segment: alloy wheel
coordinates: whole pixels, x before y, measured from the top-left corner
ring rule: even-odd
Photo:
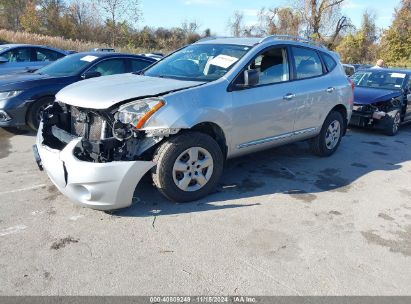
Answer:
[[[335,120],[329,125],[325,137],[325,141],[327,149],[331,150],[335,148],[337,145],[340,139],[341,135],[341,126],[339,121]]]
[[[202,147],[191,147],[183,152],[176,160],[173,167],[173,180],[177,187],[182,190],[188,192],[198,191],[206,185],[212,176],[213,172],[214,162],[210,153]]]

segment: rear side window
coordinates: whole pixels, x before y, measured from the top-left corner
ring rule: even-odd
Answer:
[[[35,51],[36,59],[36,61],[54,61],[64,56],[63,54],[50,50],[37,48]]]
[[[335,68],[337,64],[335,60],[329,55],[324,53],[321,54],[324,62],[328,71],[329,72],[330,72]]]
[[[296,69],[296,73],[297,79],[304,79],[319,76],[323,74],[322,64],[319,56],[316,51],[305,48],[296,47],[292,47],[293,57]]]
[[[132,72],[138,72],[144,69],[153,63],[143,60],[138,60],[132,59],[131,62]]]

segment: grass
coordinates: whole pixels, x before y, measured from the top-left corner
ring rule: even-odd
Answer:
[[[106,44],[102,44],[94,42],[76,40],[63,38],[30,33],[24,32],[16,32],[3,29],[0,29],[0,43],[18,43],[27,44],[46,45],[48,46],[66,50],[84,51],[88,51],[94,48],[106,48],[111,46]],[[131,53],[146,53],[150,51],[142,48],[135,48],[115,47],[116,50],[120,52]]]

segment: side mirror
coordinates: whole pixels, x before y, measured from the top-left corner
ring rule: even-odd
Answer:
[[[81,77],[83,79],[87,79],[99,77],[101,76],[101,73],[99,72],[87,71],[89,72],[85,72]]]
[[[4,63],[8,62],[8,59],[4,57],[0,56],[0,63]]]
[[[251,69],[253,70],[248,70],[244,71],[244,87],[251,87],[256,86],[259,82],[259,73],[257,70]]]

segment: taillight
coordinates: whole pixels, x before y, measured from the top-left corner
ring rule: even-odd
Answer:
[[[354,101],[354,91],[355,85],[353,81],[349,78],[348,79],[348,80],[352,88],[352,92],[353,92],[352,98],[350,98],[349,103],[351,105],[353,105]]]
[[[355,85],[353,81],[349,78],[348,79],[348,80],[351,85],[353,91],[354,91]]]

